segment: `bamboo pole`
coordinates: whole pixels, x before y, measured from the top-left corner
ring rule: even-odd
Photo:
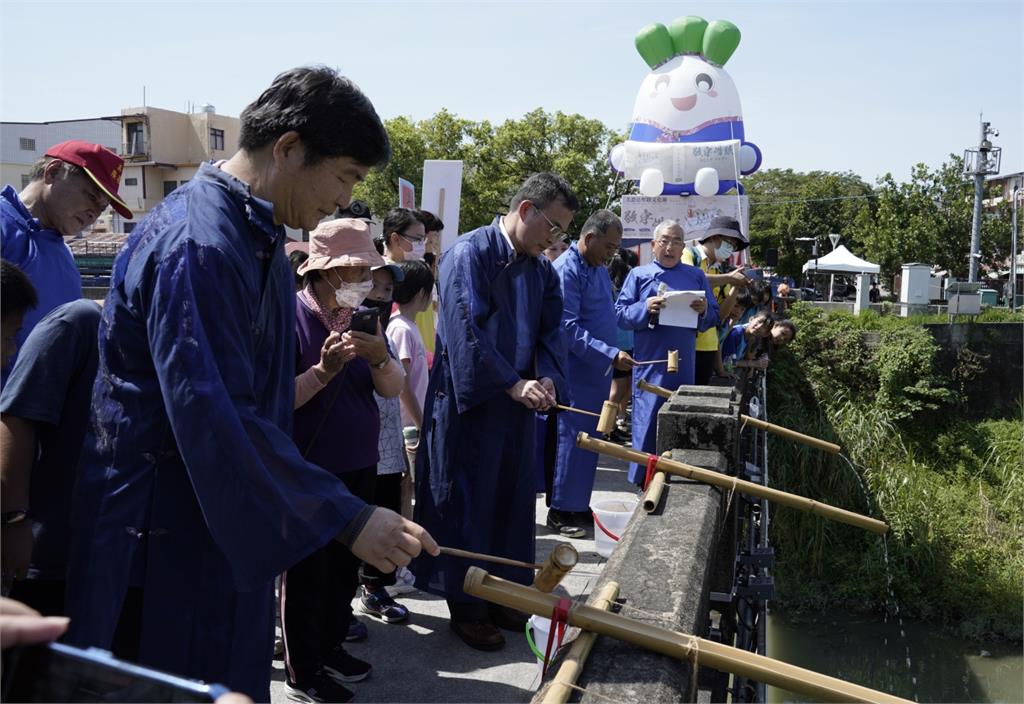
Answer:
[[[838,454],[842,451],[839,445],[797,432],[787,428],[741,414],[740,418],[742,423],[768,432],[781,437],[801,443],[832,454]]]
[[[592,416],[600,418],[600,414],[590,411],[560,404],[554,404],[554,408],[564,411],[572,412],[580,414]]]
[[[575,685],[582,671],[586,661],[597,637],[596,633],[589,631],[583,631],[573,643],[566,657],[541,700],[541,704],[565,704],[571,695],[573,690],[571,685]],[[619,593],[619,584],[611,581],[605,584],[595,597],[588,602],[593,608],[605,611],[610,611]]]
[[[740,418],[741,422],[766,431],[778,436],[801,443],[832,454],[838,454],[842,451],[840,446],[784,427],[741,414]],[[640,380],[636,386],[642,390],[653,393],[666,399],[671,398],[672,392],[668,389]]]
[[[541,569],[543,565],[514,560],[506,558],[441,546],[439,548],[440,554],[456,557],[484,561],[507,566],[518,567],[534,570]]]
[[[568,623],[581,629],[612,637],[668,656],[742,676],[808,697],[813,701],[856,702],[876,702],[880,704],[908,704],[908,700],[791,665],[782,661],[759,655],[708,640],[676,632],[587,605],[573,604],[568,611]],[[528,613],[549,616],[559,602],[558,597],[492,576],[478,567],[470,567],[464,582],[464,591],[473,596]]]
[[[546,593],[552,592],[570,570],[578,563],[579,557],[577,550],[570,543],[559,543],[554,548],[536,574],[533,584],[534,588]]]
[[[607,437],[614,431],[618,410],[618,405],[611,401],[604,401],[597,426],[597,431],[602,433]]]
[[[529,569],[538,571],[534,580],[533,587],[543,592],[550,593],[573,568],[578,562],[579,558],[577,550],[569,543],[558,543],[551,552],[543,564],[536,564],[480,553],[447,547],[440,547],[440,553],[450,556],[483,561],[498,564]]]
[[[637,387],[642,390],[652,393],[667,399],[671,398],[672,392],[669,390],[660,386],[652,384],[644,380],[639,380],[637,383]]]
[[[655,472],[653,477],[645,492],[643,499],[643,508],[645,512],[649,514],[655,511],[660,502],[661,498],[666,482],[666,476],[664,471],[660,470]]]
[[[887,524],[879,520],[765,486],[661,457],[657,461],[656,468],[667,473],[683,476],[699,481],[768,500],[879,534],[885,534],[888,530]],[[590,437],[585,432],[577,435],[577,446],[587,450],[601,453],[631,462],[645,465],[648,456],[644,453]]]

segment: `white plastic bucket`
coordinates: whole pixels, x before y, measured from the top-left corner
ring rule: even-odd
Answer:
[[[527,623],[527,638],[532,640],[532,649],[537,659],[538,668],[543,669],[543,656],[546,648],[551,627],[551,620],[537,615],[532,615]]]
[[[607,558],[611,556],[616,544],[634,512],[638,502],[637,498],[626,498],[622,499],[610,499],[596,502],[591,506],[595,520],[594,534],[596,552],[603,557]]]

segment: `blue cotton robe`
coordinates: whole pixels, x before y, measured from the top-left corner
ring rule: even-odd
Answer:
[[[251,196],[247,185],[206,163],[191,181],[168,197],[139,224],[117,258],[99,330],[99,371],[93,394],[93,443],[87,439],[74,498],[68,599],[71,643],[109,648],[128,587],[143,588],[139,662],[175,673],[221,683],[258,701],[268,701],[273,640],[273,577],[341,533],[365,506],[336,477],[304,461],[290,437],[294,396],[295,317],[294,282],[283,248],[284,228],[274,227],[271,204]]]
[[[620,350],[615,346],[618,332],[612,293],[612,286],[605,265],[594,266],[585,262],[575,242],[553,263],[561,284],[564,303],[562,325],[568,348],[568,384],[573,403],[577,408],[600,413],[604,401],[608,400],[612,375],[612,363]],[[597,454],[576,447],[576,438],[579,432],[595,433],[598,419],[591,416],[567,412],[558,414],[558,446],[551,506],[562,511],[584,511],[589,509],[598,458]]]
[[[424,412],[423,433],[416,459],[416,495],[415,518],[441,545],[531,562],[535,561],[535,413],[505,393],[521,378],[551,378],[561,399],[568,399],[565,384],[565,345],[560,326],[562,301],[558,279],[547,259],[517,255],[500,230],[497,218],[492,224],[463,235],[441,258],[437,339]],[[423,554],[413,565],[417,587],[459,602],[475,602],[462,589],[465,572],[474,563],[503,578],[529,585],[534,575],[528,570]]]
[[[669,374],[665,363],[633,367],[632,442],[634,449],[653,454],[656,444],[656,421],[658,411],[665,400],[657,395],[637,389],[636,384],[641,380],[674,390],[681,385],[693,385],[694,374],[696,334],[717,325],[719,321],[719,311],[715,297],[704,273],[698,268],[680,263],[671,268],[666,268],[656,262],[632,269],[624,282],[615,306],[619,327],[635,330],[633,357],[639,361],[667,359],[669,350],[679,350],[679,365],[677,374]],[[658,287],[664,281],[669,291],[690,290],[704,290],[708,308],[699,316],[697,329],[660,325],[650,328],[646,302],[649,297],[658,295]],[[645,469],[631,462],[628,479],[638,485],[643,483]]]
[[[71,252],[58,231],[43,227],[38,219],[32,216],[12,186],[6,186],[0,193],[0,258],[18,266],[29,278],[37,293],[38,305],[25,312],[21,328],[15,338],[19,350],[37,323],[57,307],[82,297],[81,279]],[[0,373],[0,388],[4,384],[17,358],[17,352]]]

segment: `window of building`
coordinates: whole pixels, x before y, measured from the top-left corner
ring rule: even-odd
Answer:
[[[168,196],[175,190],[177,186],[177,182],[172,180],[173,181],[163,181],[163,189],[164,197]]]
[[[138,178],[130,178],[126,177],[124,180],[124,186],[138,186]]]
[[[145,153],[144,126],[143,122],[130,122],[125,124],[126,134],[125,155],[141,155]]]
[[[31,138],[19,138],[19,144],[20,150],[29,151],[36,151],[36,140]]]
[[[27,187],[31,181],[31,176],[28,174],[21,174],[21,188],[23,189]]]
[[[225,148],[225,135],[224,130],[212,128],[210,130],[210,150],[219,150],[223,151]]]

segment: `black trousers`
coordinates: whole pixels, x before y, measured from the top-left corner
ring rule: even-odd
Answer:
[[[715,369],[715,362],[717,351],[697,351],[695,359],[695,385],[709,385]]]
[[[391,473],[377,476],[373,503],[378,506],[389,509],[401,514],[402,484],[403,473]],[[385,574],[370,564],[362,563],[359,573],[359,583],[370,591],[374,591],[380,588],[396,584],[396,569]]]
[[[15,579],[12,585],[9,597],[31,607],[44,616],[65,616],[65,590],[66,582],[62,580],[38,579]]]
[[[285,648],[285,662],[288,678],[292,681],[303,682],[317,672],[323,663],[323,657],[335,647],[344,643],[352,616],[351,602],[358,587],[361,562],[348,548],[333,540],[295,565],[282,575],[280,602]],[[352,494],[372,503],[376,486],[376,464],[370,467],[338,475]]]

